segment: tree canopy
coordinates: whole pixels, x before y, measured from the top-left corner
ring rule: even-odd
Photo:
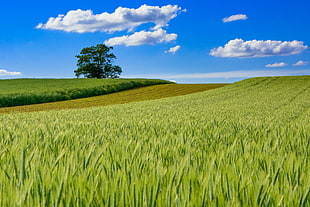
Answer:
[[[118,78],[122,71],[121,67],[116,65],[112,64],[115,58],[117,57],[112,53],[109,51],[113,49],[113,47],[109,47],[104,44],[97,44],[96,46],[88,47],[82,49],[79,55],[76,55],[76,58],[78,58],[78,64],[77,62],[78,69],[74,71],[76,76],[78,77],[81,75],[83,75],[88,78],[97,78],[101,79],[105,78],[109,78],[113,79],[114,78]]]

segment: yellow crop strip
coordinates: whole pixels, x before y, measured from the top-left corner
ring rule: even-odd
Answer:
[[[79,108],[110,105],[117,104],[121,104],[140,101],[157,99],[170,97],[205,91],[211,89],[222,87],[229,84],[165,84],[161,85],[157,85],[139,88],[105,95],[79,99],[64,101],[40,104],[29,105],[12,107],[8,107],[0,108],[0,113],[26,112],[39,111],[53,110],[57,110],[75,108]]]

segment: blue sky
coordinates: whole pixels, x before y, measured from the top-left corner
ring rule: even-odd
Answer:
[[[35,0],[23,1],[17,0],[1,2],[0,23],[0,79],[15,78],[73,78],[76,67],[76,57],[82,48],[102,43],[115,47],[113,52],[117,57],[115,64],[123,68],[122,78],[160,78],[185,83],[232,82],[251,77],[262,76],[297,75],[310,75],[310,0],[269,0],[253,1],[243,0],[197,1],[163,0],[159,1],[117,0],[110,1],[98,0],[79,0],[69,1],[57,0],[46,2]]]

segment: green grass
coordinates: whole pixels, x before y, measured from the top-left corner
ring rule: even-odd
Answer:
[[[106,94],[139,87],[160,84],[166,84],[171,82],[162,80],[152,79],[14,79],[10,80],[0,80],[0,107],[6,107],[24,105],[42,103],[82,98]]]
[[[78,99],[58,102],[38,104],[21,106],[0,108],[0,113],[27,112],[37,111],[56,110],[75,108],[80,108],[89,107],[110,105],[117,104],[122,104],[132,102],[150,100],[170,97],[184,95],[192,93],[205,91],[211,89],[222,87],[229,84],[163,84],[151,86],[128,90],[123,91],[104,95],[87,98]]]
[[[310,75],[300,77],[275,77],[250,79],[217,89],[188,95],[156,100],[117,105],[79,109],[26,113],[1,114],[0,122],[0,206],[310,206]]]

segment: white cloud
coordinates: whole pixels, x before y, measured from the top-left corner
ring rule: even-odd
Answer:
[[[222,72],[204,73],[182,74],[171,75],[167,74],[160,74],[156,75],[152,74],[144,75],[140,75],[122,76],[122,78],[150,78],[171,79],[192,79],[213,78],[246,78],[257,77],[278,76],[283,76],[304,75],[309,75],[310,73],[310,69],[306,70],[258,70],[250,71],[252,70],[244,71],[234,71]]]
[[[300,61],[302,60],[298,61],[294,64],[292,65],[295,66],[303,66],[308,64],[308,62],[304,61]]]
[[[20,75],[23,73],[19,72],[10,72],[6,70],[2,69],[0,69],[0,76],[11,76]]]
[[[164,52],[166,53],[170,53],[175,54],[181,47],[182,46],[178,45],[174,47],[172,47],[168,50]]]
[[[238,39],[231,40],[223,47],[214,48],[210,51],[210,55],[217,57],[229,57],[248,58],[259,57],[280,56],[284,56],[298,54],[307,49],[309,46],[304,45],[302,41],[279,41],[265,40],[267,41],[260,40],[256,40],[246,41],[236,38]]]
[[[248,19],[247,15],[243,14],[236,14],[238,15],[233,15],[229,17],[223,18],[223,22],[225,23],[239,20],[244,20]]]
[[[171,33],[173,34],[167,34],[167,31],[164,30],[160,28],[161,29],[159,29],[155,31],[145,31],[135,32],[134,34],[130,35],[126,35],[119,37],[115,37],[105,41],[104,43],[107,45],[112,46],[116,45],[135,46],[146,44],[155,45],[153,44],[160,43],[170,42],[177,39],[177,34]]]
[[[50,17],[45,24],[41,23],[35,27],[39,29],[62,30],[68,32],[75,32],[79,33],[92,32],[98,31],[111,33],[117,31],[122,31],[127,30],[131,31],[140,25],[147,23],[154,23],[155,25],[152,29],[157,30],[167,25],[169,21],[177,16],[179,12],[185,11],[187,10],[182,10],[180,6],[174,5],[168,5],[160,7],[158,6],[153,6],[143,5],[136,9],[118,7],[113,13],[109,13],[105,12],[100,14],[93,14],[93,10],[84,10],[78,9],[69,11],[66,15],[60,14],[56,17]]]
[[[288,64],[284,62],[280,62],[278,63],[268,64],[264,67],[283,67],[288,65]]]

